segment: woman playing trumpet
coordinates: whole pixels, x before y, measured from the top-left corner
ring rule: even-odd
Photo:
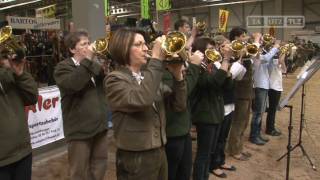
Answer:
[[[114,125],[114,133],[117,149],[116,157],[117,177],[119,180],[126,179],[148,179],[152,180],[163,179],[167,179],[167,160],[164,146],[166,143],[166,135],[165,128],[166,122],[165,105],[176,111],[183,111],[186,107],[186,86],[182,72],[184,68],[182,64],[167,65],[167,69],[173,75],[173,88],[164,85],[161,81],[165,67],[163,62],[165,55],[161,47],[162,37],[158,38],[153,46],[151,60],[147,63],[147,54],[148,48],[145,43],[142,33],[129,29],[120,29],[113,34],[110,42],[109,51],[112,59],[118,62],[119,68],[108,75],[105,79],[105,90],[109,105],[113,112],[112,116]]]

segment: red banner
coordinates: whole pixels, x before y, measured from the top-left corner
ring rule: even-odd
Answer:
[[[168,13],[164,14],[163,19],[163,33],[165,34],[169,31],[170,31],[171,18],[170,14],[171,15],[169,11]]]

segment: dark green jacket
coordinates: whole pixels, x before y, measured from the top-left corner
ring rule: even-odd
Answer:
[[[227,72],[219,69],[214,74],[210,74],[206,71],[200,74],[197,85],[192,93],[191,101],[191,107],[192,119],[193,123],[218,124],[222,122],[224,117],[224,112],[223,89],[225,84],[231,84],[224,81],[227,79]]]
[[[25,72],[21,76],[16,76],[11,70],[1,67],[0,68],[0,80],[2,88],[0,86],[0,167],[16,162],[20,160],[26,156],[31,153],[30,135],[24,109],[24,106],[32,105],[37,102],[38,92],[37,85],[36,83],[30,74]]]
[[[75,140],[86,139],[92,137],[98,133],[107,129],[107,116],[106,103],[104,98],[103,85],[103,81],[104,75],[101,66],[96,62],[85,59],[81,61],[80,66],[76,66],[71,59],[66,59],[57,65],[54,73],[54,77],[61,94],[61,102],[63,119],[64,133],[67,140]],[[95,83],[91,79],[93,76]]]
[[[190,128],[191,126],[190,107],[189,107],[184,111],[178,112],[174,111],[166,106],[166,114],[167,122],[166,129],[167,137],[174,137],[183,136],[189,133]],[[196,86],[200,71],[200,66],[195,66],[197,65],[190,64],[186,75],[187,90],[188,96],[190,95],[195,86]],[[173,85],[174,79],[172,75],[172,74],[167,71],[164,74],[163,78],[163,82],[169,86],[170,87],[174,86]]]

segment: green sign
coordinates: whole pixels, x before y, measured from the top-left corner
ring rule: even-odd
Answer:
[[[110,15],[110,11],[109,0],[104,0],[105,12],[105,16],[109,16]]]
[[[141,17],[144,19],[150,19],[149,8],[149,0],[141,0]]]
[[[171,5],[170,0],[156,0],[156,8],[158,11],[167,10],[171,8]]]

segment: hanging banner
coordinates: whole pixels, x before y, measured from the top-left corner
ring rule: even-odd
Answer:
[[[141,0],[141,15],[142,19],[150,19],[149,8],[149,0]]]
[[[35,9],[37,19],[39,17],[49,18],[53,18],[55,17],[56,9],[56,4],[55,4],[41,8]]]
[[[39,90],[38,102],[34,105],[26,107],[25,109],[27,116],[32,148],[37,148],[64,138],[63,127],[60,91],[56,86],[51,86]]]
[[[13,29],[40,29],[60,29],[60,19],[48,18],[37,18],[21,17],[11,16],[7,16],[8,25],[12,26]]]
[[[104,0],[105,12],[105,16],[109,16],[110,15],[110,11],[109,0]]]
[[[168,13],[164,14],[163,17],[163,30],[164,34],[167,34],[168,31],[170,31],[171,17],[171,15],[169,11]]]
[[[170,0],[156,0],[156,7],[157,11],[160,11],[167,10],[171,9],[171,5]]]
[[[229,15],[229,11],[225,10],[219,9],[219,32],[226,32],[227,30],[227,24]]]

